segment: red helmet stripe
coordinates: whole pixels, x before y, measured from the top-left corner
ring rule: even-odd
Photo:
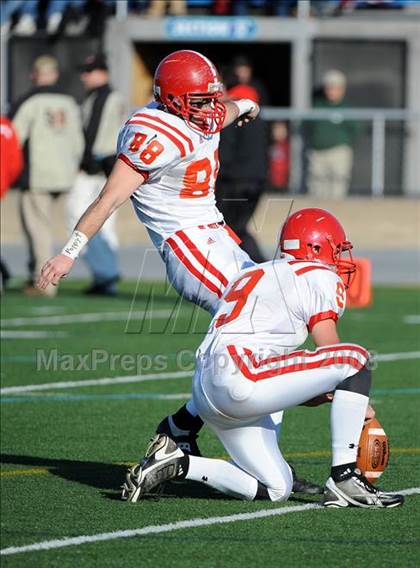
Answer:
[[[214,81],[219,81],[218,74],[216,67],[214,65],[207,57],[200,53],[196,51],[192,50],[184,50],[186,51],[194,54],[202,59],[208,66],[213,76]]]

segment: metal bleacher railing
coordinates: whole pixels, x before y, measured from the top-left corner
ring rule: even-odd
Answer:
[[[304,151],[304,137],[303,126],[306,121],[329,120],[336,122],[340,122],[345,120],[362,121],[371,125],[371,165],[370,180],[371,194],[376,197],[384,197],[385,189],[385,171],[387,128],[387,124],[398,122],[404,125],[402,142],[403,146],[414,143],[414,151],[410,154],[420,156],[420,113],[399,109],[362,108],[358,109],[342,109],[335,111],[321,109],[303,110],[288,108],[264,107],[261,114],[262,118],[268,121],[287,121],[289,125],[291,148],[290,192],[298,193],[302,185]],[[415,189],[407,193],[416,193]],[[420,186],[420,178],[417,182]]]

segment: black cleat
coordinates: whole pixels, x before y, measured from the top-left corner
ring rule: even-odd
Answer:
[[[339,508],[348,507],[375,508],[391,508],[401,506],[404,502],[404,496],[397,494],[385,492],[371,484],[361,473],[360,469],[354,469],[348,477],[340,481],[334,481],[331,477],[327,480],[322,501],[323,506]]]
[[[165,417],[156,428],[156,433],[161,434],[165,434],[170,437],[185,454],[201,457],[202,455],[199,449],[197,442],[198,435],[192,432],[188,435],[182,436],[175,436],[172,432],[169,422],[168,417]]]
[[[303,478],[298,478],[294,468],[289,462],[289,466],[291,469],[293,477],[293,484],[292,493],[301,493],[311,495],[316,495],[323,494],[324,490],[323,487],[310,481]]]
[[[184,468],[185,455],[169,437],[163,434],[157,434],[151,441],[146,451],[145,458],[139,463],[129,469],[126,475],[126,481],[123,485],[121,499],[130,502],[137,502],[144,494],[149,492],[167,481],[175,479],[185,474]]]

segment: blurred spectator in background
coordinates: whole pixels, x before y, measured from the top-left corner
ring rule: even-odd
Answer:
[[[254,76],[253,66],[249,58],[244,55],[239,55],[233,59],[231,73],[227,75],[225,82],[228,88],[229,88],[235,85],[245,85],[253,88],[257,93],[260,106],[268,105],[268,95],[264,84],[259,79]]]
[[[14,30],[17,34],[28,35],[34,34],[37,28],[38,8],[38,0],[4,0],[1,4],[1,29],[2,33],[9,31],[12,19],[18,12],[19,20]]]
[[[259,116],[244,128],[238,128],[233,124],[222,131],[219,149],[220,153],[220,171],[217,179],[216,198],[218,207],[222,213],[226,222],[242,241],[241,246],[250,256],[257,263],[266,261],[254,237],[248,230],[248,224],[257,206],[265,186],[267,167],[267,148],[268,144],[266,127],[265,123]],[[248,85],[237,85],[228,90],[227,94],[231,99],[249,98],[258,103],[259,96],[256,90]]]
[[[316,2],[312,1],[310,6],[311,10],[311,16],[323,18],[324,17],[338,16],[343,11],[342,0],[317,0]]]
[[[296,8],[298,1],[296,0],[273,0],[271,3],[271,15],[284,17],[288,17],[296,14]]]
[[[74,182],[83,149],[83,136],[78,108],[74,98],[60,91],[56,84],[59,77],[58,61],[47,54],[36,59],[33,65],[31,77],[35,87],[16,103],[12,111],[13,122],[24,150],[24,169],[18,185],[22,189],[20,204],[22,223],[29,250],[29,281],[23,292],[29,295],[55,295],[56,289],[53,285],[42,292],[33,286],[35,279],[46,259],[52,256],[53,241],[51,217],[53,199],[70,189]]]
[[[308,188],[311,195],[318,198],[333,199],[343,198],[347,195],[351,179],[353,160],[353,146],[360,132],[360,127],[358,123],[348,120],[343,120],[337,112],[332,119],[310,121],[308,125],[308,145],[309,149],[308,158]],[[323,95],[314,99],[314,107],[327,110],[334,111],[349,107],[344,97],[346,90],[346,76],[339,70],[330,70],[323,76]]]
[[[10,23],[10,19],[14,13],[19,12],[19,18],[14,30],[15,33],[21,35],[33,35],[36,31],[41,9],[46,2],[42,3],[37,0],[7,0],[2,7],[5,12],[2,16],[2,26],[3,24],[3,18]],[[70,8],[81,12],[85,7],[87,0],[49,0],[46,4],[45,13],[45,17],[47,21],[47,32],[51,34],[56,33],[63,17],[66,11]]]
[[[47,33],[52,34],[58,33],[65,27],[66,21],[70,15],[73,19],[81,17],[86,6],[87,0],[50,0],[47,6],[46,14],[47,26]]]
[[[145,14],[151,17],[162,17],[166,15],[166,9],[169,15],[178,16],[187,15],[187,9],[185,0],[150,0],[149,5]]]
[[[269,183],[271,188],[279,191],[286,192],[288,188],[290,163],[290,145],[288,137],[288,131],[286,123],[282,121],[277,121],[272,124],[271,131],[271,144],[269,148]]]
[[[82,107],[82,115],[85,138],[85,148],[79,174],[68,198],[68,210],[69,228],[72,230],[84,211],[98,196],[114,164],[118,131],[126,118],[126,114],[122,96],[110,88],[107,62],[104,54],[95,54],[87,57],[80,67],[81,76],[87,95]],[[112,215],[97,234],[89,242],[85,249],[84,258],[92,274],[93,280],[92,284],[85,293],[112,296],[116,294],[116,284],[119,279],[117,256],[118,243],[115,226],[115,215]]]
[[[11,26],[11,22],[16,12],[18,12],[20,8],[23,4],[24,0],[3,0],[0,6],[1,35],[5,34],[9,32]]]
[[[21,147],[15,130],[12,123],[4,116],[0,116],[0,199],[2,199],[21,173],[23,166],[23,156]],[[8,269],[2,259],[0,259],[0,271],[1,275],[0,288],[1,293],[7,286],[7,283],[10,278],[10,274]]]
[[[31,35],[37,31],[39,25],[43,31],[44,18],[46,22],[46,30],[48,34],[60,34],[64,32],[73,35],[84,33],[93,36],[102,36],[106,18],[117,11],[118,5],[126,0],[0,0],[1,10],[1,25],[2,33],[9,31],[12,21],[16,24],[13,31],[19,35]],[[296,0],[127,0],[127,7],[128,12],[155,17],[163,17],[167,15],[180,16],[199,13],[225,16],[229,15],[238,16],[265,16],[295,17],[298,13],[299,4],[304,4]],[[404,0],[313,0],[310,3],[310,15],[314,17],[327,17],[336,16],[358,9],[402,9],[416,3]]]
[[[83,33],[92,36],[101,36],[104,30],[105,20],[115,9],[116,0],[1,0],[1,30],[3,34],[9,31],[14,22],[13,34],[28,36],[45,29],[48,34],[58,36],[64,33],[71,35],[79,35]]]
[[[229,3],[231,14],[235,16],[246,16],[251,14],[256,10],[260,10],[262,14],[282,16],[286,16],[290,15],[292,9],[296,7],[297,0],[231,0]],[[215,0],[217,4],[218,0]]]

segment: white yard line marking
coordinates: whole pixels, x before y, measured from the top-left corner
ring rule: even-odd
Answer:
[[[3,319],[0,321],[1,325],[6,327],[10,326],[39,325],[59,325],[73,323],[86,323],[108,321],[123,321],[128,319],[145,317],[150,318],[162,318],[171,316],[174,310],[155,310],[153,311],[134,311],[130,313],[128,311],[114,312],[106,312],[83,313],[73,314],[55,315],[36,317],[26,317]]]
[[[414,488],[409,488],[404,490],[398,491],[398,493],[403,495],[408,496],[406,495],[420,494],[420,487],[412,487]]]
[[[177,530],[230,523],[271,517],[306,511],[315,509],[324,510],[319,504],[310,504],[286,507],[274,509],[268,509],[247,513],[215,517],[190,519],[164,525],[156,525],[148,526],[136,529],[115,531],[93,535],[82,535],[78,536],[46,541],[18,547],[11,547],[3,549],[0,552],[3,556],[35,551],[48,550],[90,543],[105,541],[170,532]],[[420,487],[416,487],[400,491],[398,492],[405,495],[420,494]]]
[[[419,325],[420,323],[420,314],[415,314],[417,315],[408,315],[403,318],[404,323],[409,324],[415,325]]]
[[[38,331],[26,330],[22,331],[16,330],[0,330],[0,339],[23,339],[46,338],[52,337],[56,338],[61,337],[59,338],[68,337],[68,333],[59,331],[52,332],[50,331]]]
[[[414,351],[412,352],[405,352],[395,353],[383,354],[379,354],[375,356],[375,360],[380,362],[384,362],[402,360],[416,359],[420,358],[420,351]]]
[[[66,381],[51,383],[44,383],[32,385],[25,385],[0,388],[0,394],[14,394],[22,392],[40,391],[45,390],[72,388],[78,388],[88,386],[103,386],[115,384],[134,383],[155,380],[160,380],[184,378],[193,376],[193,372],[176,371],[174,372],[161,373],[145,375],[125,376],[95,379],[72,381]],[[416,359],[420,358],[420,350],[413,352],[409,352],[385,354],[380,354],[376,356],[376,361],[383,362],[410,359]]]
[[[137,529],[117,531],[92,535],[85,535],[41,542],[26,546],[5,548],[0,551],[0,555],[7,555],[44,550],[104,541],[168,532],[176,530],[205,526],[257,519],[313,509],[319,506],[315,504],[306,504],[297,506],[287,507],[257,511],[252,513],[247,513],[217,517],[201,518],[191,519],[163,525],[148,526]]]
[[[158,393],[118,393],[114,394],[110,393],[104,394],[52,394],[54,393],[39,394],[31,392],[24,395],[20,394],[13,397],[1,397],[1,403],[4,404],[22,403],[43,401],[44,402],[60,402],[95,401],[108,400],[106,401],[145,400],[182,400],[191,398],[191,392],[185,393],[176,393],[172,394]]]
[[[62,306],[35,306],[30,308],[30,312],[38,316],[45,315],[61,314],[66,311],[66,307]]]
[[[147,381],[174,379],[184,378],[192,376],[192,372],[178,371],[172,372],[144,375],[125,376],[106,378],[72,381],[67,381],[52,383],[46,383],[31,385],[26,385],[11,387],[7,387],[0,389],[0,394],[16,394],[16,393],[69,388],[76,388],[90,386],[101,386],[131,383],[135,383]]]

